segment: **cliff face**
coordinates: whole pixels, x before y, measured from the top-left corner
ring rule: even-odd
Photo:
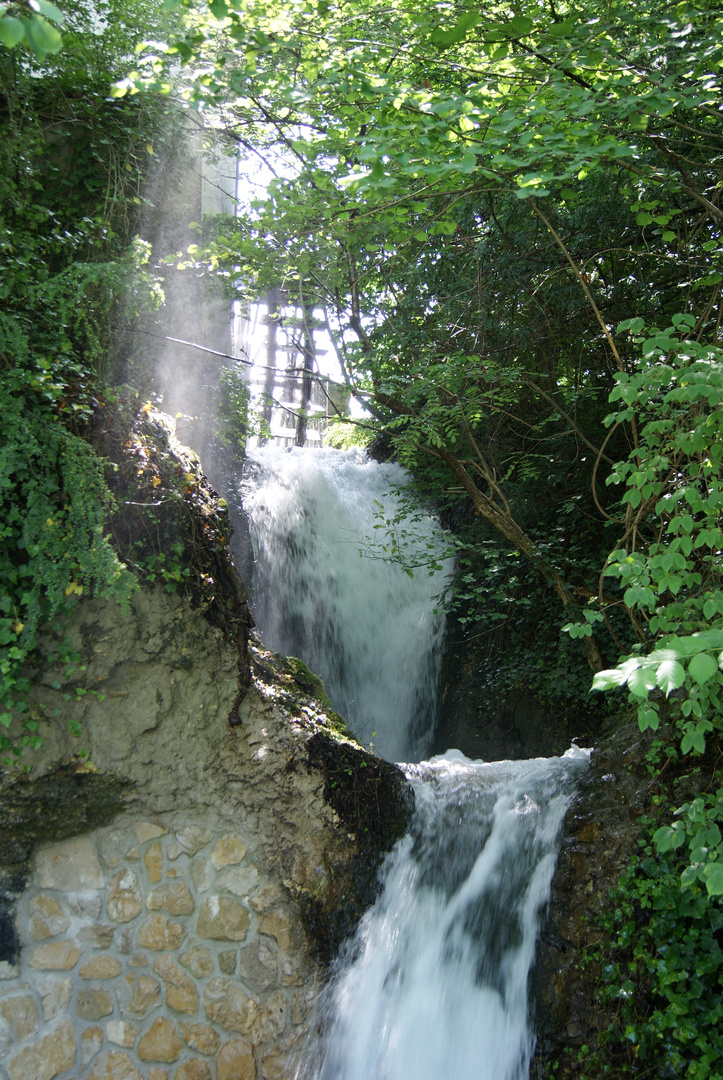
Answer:
[[[351,819],[344,822],[329,803],[328,754],[319,754],[319,744],[337,745],[323,707],[295,680],[294,669],[254,646],[251,661],[256,676],[231,727],[228,718],[238,693],[238,649],[187,602],[158,589],[137,591],[127,614],[105,601],[83,602],[45,650],[68,640],[82,659],[72,666],[51,663],[40,674],[30,702],[44,740],[29,776],[6,776],[3,787],[6,825],[0,847],[5,913],[0,990],[0,1075],[11,1080],[50,1080],[54,1077],[177,1080],[274,1078],[292,1075],[287,1056],[302,1039],[322,968],[309,927],[351,895],[358,849]],[[378,781],[397,801],[403,826],[404,788],[395,771]],[[342,744],[351,756],[364,754],[352,744]]]

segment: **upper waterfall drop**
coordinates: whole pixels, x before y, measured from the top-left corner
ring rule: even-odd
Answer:
[[[357,737],[389,760],[421,760],[429,746],[435,716],[438,673],[444,629],[443,593],[452,562],[431,573],[421,564],[410,577],[402,567],[370,553],[369,541],[380,521],[392,517],[400,506],[399,488],[409,482],[405,470],[396,463],[379,464],[359,452],[324,449],[285,450],[269,447],[249,451],[243,482],[243,505],[248,516],[254,556],[254,614],[267,647],[302,658],[322,677],[335,708],[345,717]],[[442,530],[433,517],[424,515],[408,530],[415,534],[407,541],[410,562],[422,563],[442,559],[445,545]]]

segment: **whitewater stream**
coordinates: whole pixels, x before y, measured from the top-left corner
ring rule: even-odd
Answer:
[[[243,490],[254,552],[254,611],[263,639],[272,649],[301,657],[323,677],[334,706],[345,716],[358,738],[388,759],[402,762],[416,797],[411,829],[384,862],[379,897],[338,959],[319,1005],[316,1041],[305,1049],[297,1080],[527,1080],[535,1039],[530,1024],[527,987],[541,912],[548,900],[560,827],[587,753],[574,747],[561,758],[486,763],[470,761],[454,749],[429,761],[421,760],[430,745],[436,713],[436,687],[444,628],[443,590],[452,566],[443,562],[444,537],[436,521],[422,514],[414,526],[410,562],[421,562],[435,552],[442,567],[431,574],[420,566],[410,578],[404,567],[381,560],[367,542],[378,524],[394,516],[406,476],[401,468],[332,450],[260,449],[250,453]]]

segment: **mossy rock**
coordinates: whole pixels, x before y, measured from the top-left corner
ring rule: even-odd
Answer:
[[[342,942],[352,934],[361,915],[375,900],[379,890],[378,872],[383,857],[407,831],[413,809],[413,792],[403,772],[395,765],[371,754],[359,746],[319,731],[306,744],[311,767],[320,770],[324,777],[324,798],[338,815],[354,846],[353,856],[349,865],[338,873],[324,902],[309,896],[302,899],[302,912],[308,932],[321,959],[329,963],[337,953]]]

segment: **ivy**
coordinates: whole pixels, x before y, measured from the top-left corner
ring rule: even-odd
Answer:
[[[720,972],[723,965],[723,909],[700,889],[706,874],[682,872],[680,854],[687,839],[697,845],[696,852],[701,856],[712,827],[702,830],[703,800],[695,800],[678,812],[686,816],[673,827],[663,826],[651,834],[648,825],[640,842],[642,851],[620,880],[601,919],[605,943],[599,951],[603,966],[600,999],[614,1008],[616,1018],[603,1036],[602,1046],[584,1063],[582,1076],[598,1075],[596,1068],[609,1072],[611,1058],[619,1060],[621,1075],[638,1075],[641,1070],[693,1080],[720,1080],[723,1075],[723,1006],[720,993]],[[721,791],[713,798],[720,821]]]

